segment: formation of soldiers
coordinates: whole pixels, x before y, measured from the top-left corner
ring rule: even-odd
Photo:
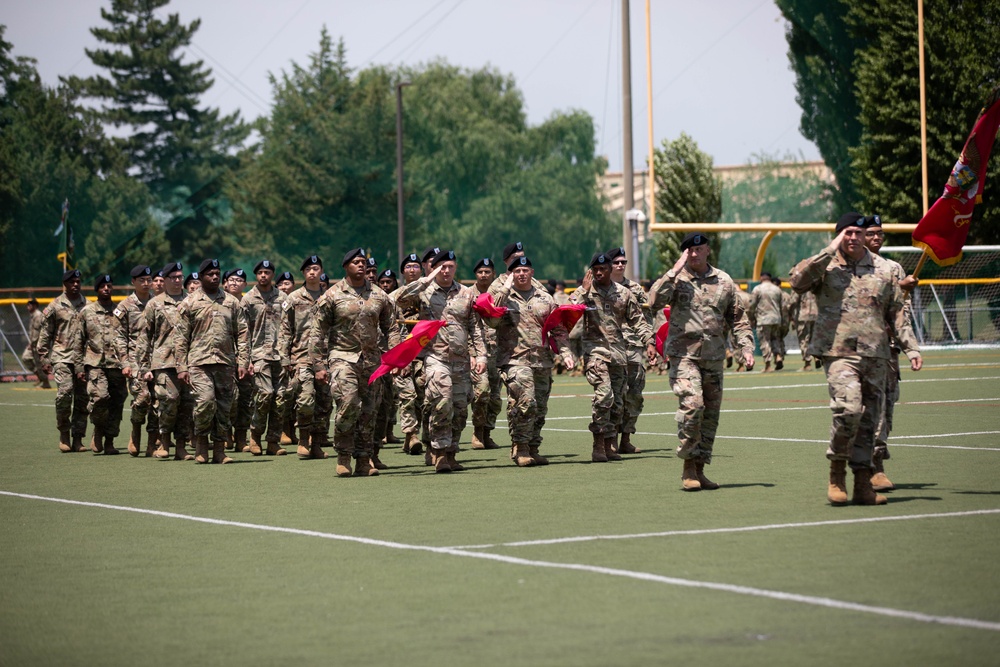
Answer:
[[[265,258],[252,269],[257,284],[244,294],[248,278],[242,268],[223,272],[218,259],[206,259],[187,277],[179,261],[157,270],[138,265],[131,270],[132,293],[115,307],[111,275],[95,281],[96,302],[83,298],[79,270],[63,274],[64,293],[31,320],[38,341],[29,348],[41,378],[54,374],[60,452],[84,452],[88,416],[93,425],[89,450],[114,456],[126,397],[132,397],[128,454],[140,456],[145,425],[147,457],[224,464],[233,460],[227,451],[280,457],[293,445],[300,460],[322,460],[332,444],[338,476],[374,477],[387,467],[380,457],[382,446],[396,444],[442,474],[464,470],[456,455],[472,408],[472,449],[497,449],[492,433],[502,406],[500,384],[506,388],[511,461],[519,467],[545,466],[549,462],[541,451],[553,373],[579,366],[594,391],[591,406],[592,462],[602,463],[641,451],[632,441],[642,410],[646,368],[668,363],[670,386],[679,400],[677,419],[682,490],[718,489],[704,472],[710,463],[721,409],[724,365],[754,368],[754,325],[768,371],[784,367],[784,335],[795,321],[805,368],[825,366],[833,410],[828,501],[846,504],[846,468],[855,472],[854,503],[884,504],[876,491],[893,488],[884,470],[894,402],[898,397],[898,353],[905,352],[914,371],[922,362],[909,324],[906,294],[917,283],[896,264],[880,257],[881,219],[851,212],[838,221],[836,238],[821,252],[792,268],[789,281],[796,295],[783,295],[779,281],[768,275],[747,298],[729,275],[709,264],[709,238],[701,232],[686,235],[677,262],[647,290],[624,276],[628,260],[623,247],[594,255],[578,288],[570,293],[540,284],[521,242],[504,247],[502,274],[489,257],[474,263],[475,285],[460,284],[455,251],[435,246],[403,258],[398,274],[356,247],[342,257],[343,279],[331,282],[318,255],[307,256],[299,268],[301,283]],[[384,354],[405,339],[412,328],[427,319],[445,323],[410,363],[370,381]],[[655,337],[669,306],[669,330],[658,352]],[[398,417],[402,441],[393,434]]]

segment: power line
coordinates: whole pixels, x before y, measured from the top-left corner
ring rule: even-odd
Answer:
[[[601,0],[596,0],[590,4],[562,34],[541,57],[522,79],[522,83],[529,78],[558,46],[573,30],[576,26],[593,8]]]
[[[261,97],[254,91],[244,84],[222,64],[196,43],[192,41],[189,45],[200,53],[206,58],[210,60],[226,75],[228,75],[227,81],[231,87],[235,87],[237,92],[241,94],[262,111],[266,113],[269,111],[269,103]]]
[[[360,67],[364,67],[371,63],[379,54],[391,45],[397,40],[418,24],[425,18],[443,4],[450,0],[440,0],[424,13],[400,32],[393,37],[368,58]]]
[[[390,62],[394,62],[410,49],[414,45],[434,30],[456,9],[465,1],[463,0],[458,0],[458,2],[435,22],[415,39],[415,40],[405,47],[390,59]]]

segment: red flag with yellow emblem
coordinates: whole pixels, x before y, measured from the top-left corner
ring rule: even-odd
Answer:
[[[381,355],[381,365],[373,372],[368,381],[369,385],[386,373],[395,368],[403,368],[410,364],[417,356],[431,341],[435,337],[439,330],[448,323],[444,320],[425,320],[417,323],[407,338],[397,345]]]

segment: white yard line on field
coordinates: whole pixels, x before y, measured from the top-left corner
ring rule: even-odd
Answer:
[[[714,582],[668,577],[656,574],[574,563],[564,563],[525,559],[497,554],[463,550],[450,547],[439,547],[416,545],[338,534],[209,518],[130,507],[0,491],[0,495],[31,500],[37,500],[70,505],[134,513],[207,524],[347,542],[400,550],[419,551],[504,563],[517,566],[567,570],[659,583],[688,588],[704,589],[788,602],[794,602],[827,608],[867,613],[928,623],[1000,632],[1000,623],[969,618],[934,615],[893,608],[867,605],[824,597],[813,596]]]

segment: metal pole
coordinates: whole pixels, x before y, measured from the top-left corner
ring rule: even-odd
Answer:
[[[629,0],[622,0],[622,69],[623,159],[622,163],[623,175],[622,247],[630,248],[630,225],[626,215],[634,206],[634,188],[633,177],[634,173],[633,156],[631,86],[630,43],[630,21]],[[636,280],[636,261],[628,263],[630,268],[626,273],[631,279]]]
[[[654,154],[653,109],[652,79],[651,68],[651,19],[650,0],[646,0],[645,6],[646,20],[646,57],[647,91],[648,109],[647,113],[649,157],[648,162],[648,172],[651,180],[649,190],[643,195],[648,195],[648,201],[649,213],[647,217],[650,222],[655,222],[656,218],[655,195]]]
[[[921,144],[922,172],[922,194],[923,214],[926,215],[928,208],[928,175],[927,152],[926,109],[926,89],[924,55],[924,27],[923,0],[917,0],[918,8],[918,44],[919,66],[919,90],[920,112]]]
[[[398,229],[397,248],[398,252],[396,262],[400,262],[404,254],[405,237],[404,232],[404,198],[403,135],[402,100],[402,88],[411,82],[401,82],[396,85],[396,108],[397,162],[397,221]]]

